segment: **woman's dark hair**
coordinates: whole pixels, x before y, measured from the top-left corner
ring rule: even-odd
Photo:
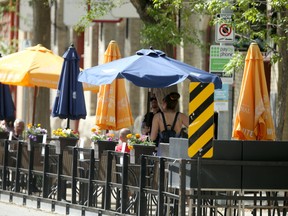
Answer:
[[[180,94],[176,92],[172,92],[170,93],[163,98],[163,101],[166,102],[167,106],[167,109],[175,110],[176,107],[178,103],[178,99],[180,98]]]

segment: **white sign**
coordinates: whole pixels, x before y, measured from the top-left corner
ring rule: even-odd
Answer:
[[[218,43],[233,43],[235,38],[235,32],[232,26],[232,14],[226,13],[222,13],[224,14],[220,14],[221,21],[222,20],[224,20],[224,22],[218,23],[216,24],[215,33],[215,42]]]

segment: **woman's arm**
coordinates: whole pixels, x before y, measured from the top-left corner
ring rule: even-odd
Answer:
[[[183,113],[181,113],[182,124],[186,126],[187,128],[189,125],[189,117]]]
[[[159,129],[159,119],[160,113],[156,113],[158,114],[155,114],[153,118],[151,132],[150,139],[153,141],[155,141],[158,135]]]

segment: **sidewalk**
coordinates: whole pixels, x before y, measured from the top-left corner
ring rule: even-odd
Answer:
[[[18,205],[17,204],[0,201],[0,216],[13,216],[17,215],[26,216],[60,216],[65,214],[58,214],[51,212],[43,211],[40,209],[36,209]]]

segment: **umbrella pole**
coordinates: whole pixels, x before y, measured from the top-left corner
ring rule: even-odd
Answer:
[[[66,126],[67,130],[70,126],[70,120],[71,119],[67,118],[67,128]]]
[[[36,99],[38,91],[38,87],[36,86],[35,85],[34,92],[33,104],[32,119],[32,125],[34,125],[35,121],[36,106]]]

